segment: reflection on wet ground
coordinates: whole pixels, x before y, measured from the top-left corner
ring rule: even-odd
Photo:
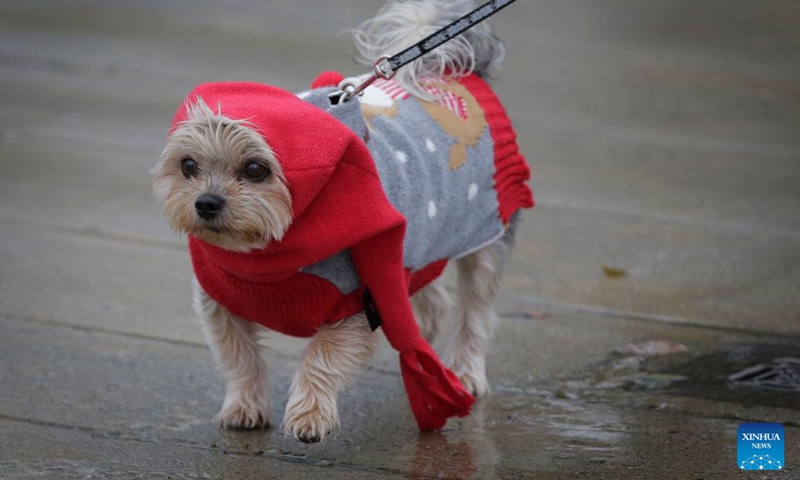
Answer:
[[[800,384],[793,388],[777,389],[761,386],[732,382],[731,377],[753,367],[784,364],[788,367],[787,361],[800,353],[800,348],[795,344],[747,344],[709,354],[693,356],[685,361],[676,365],[669,365],[667,359],[648,365],[649,370],[666,370],[670,374],[682,377],[686,380],[663,386],[674,394],[735,402],[745,406],[767,406],[800,409]],[[789,381],[790,372],[785,372],[786,381]],[[793,377],[796,385],[797,378]]]

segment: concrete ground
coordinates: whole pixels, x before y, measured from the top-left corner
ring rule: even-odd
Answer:
[[[525,0],[492,20],[510,52],[497,91],[507,104],[532,168],[537,207],[527,214],[497,307],[503,319],[488,359],[493,395],[477,404],[474,413],[437,434],[418,434],[407,405],[393,353],[385,348],[349,395],[341,396],[342,430],[322,445],[300,445],[277,430],[242,432],[220,430],[212,420],[223,399],[223,387],[189,306],[190,263],[183,240],[171,233],[151,196],[147,170],[155,163],[174,109],[193,85],[207,80],[254,80],[300,91],[321,70],[362,73],[350,60],[344,29],[376,13],[378,2],[362,0],[301,1],[231,0],[5,0],[0,7],[0,289],[0,478],[602,478],[800,478],[800,392],[763,392],[725,385],[728,376],[749,366],[800,354],[800,6],[792,0],[675,0],[663,3],[628,0]],[[736,428],[743,421],[782,422],[786,428],[786,470],[770,477],[736,471]],[[269,340],[275,426],[280,423],[289,379],[304,342],[275,335]],[[649,340],[682,343],[689,352],[649,358],[615,353],[617,346]]]

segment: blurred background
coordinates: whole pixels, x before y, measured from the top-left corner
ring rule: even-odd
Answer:
[[[0,4],[0,196],[0,438],[0,478],[253,478],[325,476],[329,478],[575,478],[576,474],[600,478],[684,478],[686,466],[704,478],[729,478],[736,465],[736,427],[743,421],[781,421],[794,438],[800,434],[800,76],[800,3],[790,0],[522,0],[489,20],[509,51],[496,89],[516,126],[521,147],[532,168],[536,208],[527,212],[497,305],[502,321],[488,360],[493,394],[467,419],[452,422],[442,435],[418,435],[407,407],[392,351],[384,351],[352,392],[340,398],[343,430],[324,445],[303,446],[276,431],[225,432],[211,420],[223,400],[223,389],[190,307],[190,264],[183,240],[170,231],[150,193],[148,169],[155,165],[174,111],[195,84],[207,81],[249,80],[301,92],[324,69],[354,75],[365,71],[353,62],[347,29],[374,15],[383,2],[360,0],[139,0],[3,0]],[[268,342],[273,391],[273,424],[280,424],[289,377],[305,342],[275,335]],[[774,370],[783,388],[764,388],[763,381],[730,375],[758,366]],[[788,442],[787,470],[800,459],[800,445]]]

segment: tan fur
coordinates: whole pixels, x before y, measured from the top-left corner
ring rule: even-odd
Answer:
[[[268,241],[281,239],[291,222],[291,199],[281,167],[263,138],[244,121],[230,119],[214,112],[199,98],[196,104],[188,105],[188,120],[176,128],[169,138],[158,163],[152,171],[154,182],[153,191],[162,204],[165,215],[175,231],[191,234],[210,243],[234,250],[247,250],[264,246]],[[221,215],[210,223],[202,221],[196,214],[194,204],[197,197],[203,193],[216,193],[225,199],[226,207]],[[245,162],[257,158],[271,167],[272,175],[265,180],[256,184],[239,178]],[[181,160],[187,157],[194,159],[200,168],[196,178],[186,179],[181,172]]]
[[[226,381],[227,391],[222,409],[216,417],[224,428],[254,428],[268,426],[270,418],[270,405],[266,374],[266,366],[261,356],[258,333],[261,328],[256,324],[235,317],[209,297],[195,279],[193,283],[194,291],[194,308],[200,319],[205,338],[212,351]]]
[[[443,280],[440,279],[428,285],[414,295],[411,299],[412,306],[423,337],[430,342],[436,338],[442,329],[447,319],[452,303],[450,296],[445,288]]]
[[[306,443],[320,441],[340,425],[337,406],[337,396],[340,391],[353,383],[357,374],[369,364],[374,353],[376,334],[372,332],[364,315],[359,314],[321,328],[310,342],[292,380],[284,421],[284,428],[287,433]]]

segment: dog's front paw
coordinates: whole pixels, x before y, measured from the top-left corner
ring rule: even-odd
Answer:
[[[265,428],[269,426],[270,410],[269,398],[266,388],[251,385],[242,388],[230,389],[227,394],[221,410],[214,419],[220,421],[222,428],[245,429]]]
[[[481,370],[479,371],[469,371],[459,374],[458,375],[459,379],[466,390],[468,391],[477,398],[485,397],[490,393],[490,389],[486,375],[485,370]]]
[[[490,389],[486,374],[485,359],[475,355],[471,356],[461,355],[456,355],[451,352],[445,352],[445,359],[444,363],[456,374],[465,389],[477,398],[485,397],[490,393]]]
[[[287,434],[293,435],[295,439],[304,443],[316,443],[321,441],[339,425],[339,418],[335,398],[322,398],[312,395],[307,395],[292,394],[287,404],[284,420],[284,429]]]

